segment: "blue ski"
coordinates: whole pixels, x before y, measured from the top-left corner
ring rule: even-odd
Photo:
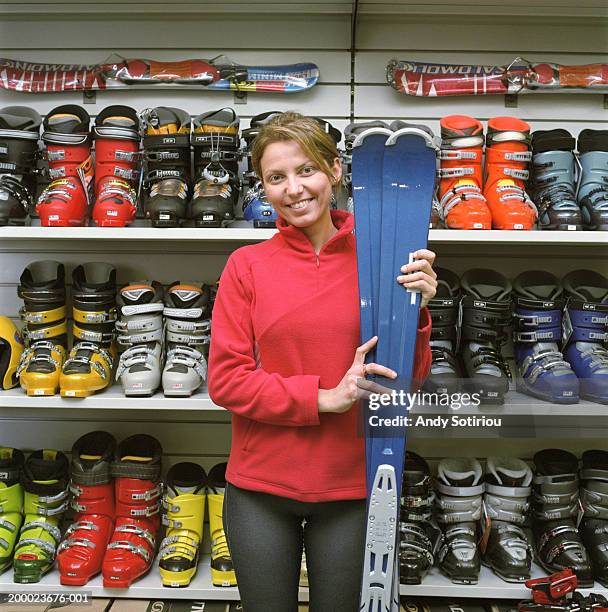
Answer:
[[[367,214],[356,224],[358,264],[360,268],[361,325],[362,341],[374,335],[379,335],[375,361],[398,372],[396,380],[382,379],[381,384],[393,390],[410,392],[419,308],[419,295],[414,292],[406,292],[394,281],[406,259],[412,261],[415,250],[426,247],[436,168],[436,146],[429,132],[410,125],[397,130],[385,142],[381,177],[370,178],[371,166],[378,172],[378,162],[366,156],[366,133],[361,134],[353,149],[353,195],[355,206],[355,219],[367,207]],[[368,504],[367,535],[360,608],[361,612],[391,612],[399,609],[398,550],[398,516],[406,438],[405,427],[371,427],[368,421],[366,425],[366,449]],[[406,406],[392,405],[383,408],[377,415],[383,418],[407,415]],[[361,277],[371,277],[372,295],[368,298],[369,283],[361,283]],[[380,227],[380,256],[373,237]],[[369,219],[370,228],[359,233],[359,226]],[[369,271],[370,266],[380,271],[375,291],[375,273]],[[370,319],[376,333],[369,333]],[[365,410],[366,421],[371,411]]]

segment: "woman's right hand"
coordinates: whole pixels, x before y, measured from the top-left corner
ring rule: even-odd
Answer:
[[[365,358],[367,354],[377,343],[379,337],[375,336],[356,349],[355,356],[352,364],[340,382],[335,388],[327,390],[320,388],[318,396],[318,407],[319,413],[343,413],[349,410],[356,401],[369,398],[371,393],[381,394],[387,392],[386,388],[372,381],[365,381],[366,374],[374,374],[393,379],[397,376],[396,372],[384,366],[374,363],[365,364]]]

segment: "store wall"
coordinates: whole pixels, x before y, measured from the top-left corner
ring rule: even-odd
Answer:
[[[324,14],[292,15],[255,14],[245,15],[158,14],[159,2],[149,15],[133,13],[116,3],[116,14],[75,16],[66,9],[64,16],[39,15],[24,8],[25,13],[0,15],[0,56],[43,61],[90,62],[102,61],[111,53],[164,60],[225,54],[237,62],[269,64],[312,61],[321,67],[321,83],[308,92],[289,96],[250,93],[245,104],[234,105],[246,128],[250,117],[262,111],[292,109],[326,118],[343,130],[353,112],[356,119],[403,119],[424,122],[437,131],[439,118],[450,113],[471,114],[482,120],[506,113],[530,121],[533,129],[567,128],[577,135],[584,127],[605,128],[608,117],[603,95],[520,95],[517,108],[505,108],[505,98],[416,99],[398,94],[385,84],[384,69],[390,58],[491,64],[508,62],[520,53],[529,59],[581,63],[605,60],[608,44],[605,25],[589,20],[556,21],[521,18],[427,17],[361,16],[358,21],[352,92],[351,87],[351,24],[349,15]],[[119,438],[142,431],[160,437],[169,463],[192,457],[209,467],[229,454],[229,414],[221,412],[154,411],[142,398],[136,411],[87,410],[85,402],[75,401],[73,411],[40,408],[4,409],[0,412],[0,442],[31,450],[45,444],[68,450],[79,435],[96,428],[108,429]],[[31,261],[52,257],[65,263],[69,272],[82,261],[107,261],[117,266],[119,282],[152,277],[166,284],[178,278],[215,281],[233,245],[149,243],[146,247],[123,240],[116,242],[29,241],[0,244],[0,311],[16,319],[19,305],[15,290],[20,272]],[[608,272],[606,249],[547,248],[541,252],[531,247],[497,246],[495,251],[483,246],[450,244],[437,246],[440,264],[461,272],[473,266],[495,267],[511,277],[533,265],[561,274],[584,266]],[[95,102],[84,106],[92,116],[109,104],[124,103],[139,109],[163,104],[183,108],[194,114],[236,103],[232,95],[189,88],[159,89],[143,87],[126,91],[97,91]],[[43,114],[61,103],[83,103],[82,93],[31,95],[0,91],[0,106],[18,104],[33,105]],[[592,444],[587,440],[577,440],[577,424],[570,424],[567,430],[527,430],[530,436],[561,438],[550,442],[579,450]],[[430,457],[467,451],[461,440],[416,440],[413,445]],[[503,451],[528,456],[544,441],[528,438],[502,441]],[[481,457],[496,450],[492,443],[477,441],[473,451]]]

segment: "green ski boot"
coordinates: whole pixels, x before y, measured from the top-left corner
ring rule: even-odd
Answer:
[[[36,583],[51,569],[54,563],[57,547],[61,539],[59,526],[62,516],[68,505],[69,461],[63,453],[55,450],[42,449],[32,453],[25,462],[21,480],[24,491],[24,508],[25,518],[14,553],[14,583]]]
[[[17,449],[0,447],[0,573],[9,568],[13,559],[13,553],[21,525],[23,521],[23,491],[20,481],[20,477],[24,461],[24,454]]]

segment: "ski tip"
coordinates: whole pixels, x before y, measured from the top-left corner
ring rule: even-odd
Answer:
[[[439,147],[436,141],[437,139],[424,130],[414,127],[405,127],[391,133],[386,142],[386,146],[391,146],[395,145],[400,137],[407,135],[414,135],[423,139],[427,147],[432,149],[438,152]]]
[[[352,146],[354,148],[362,145],[364,141],[368,136],[377,135],[385,135],[388,139],[393,133],[389,128],[373,127],[366,130],[357,135],[353,141]]]

